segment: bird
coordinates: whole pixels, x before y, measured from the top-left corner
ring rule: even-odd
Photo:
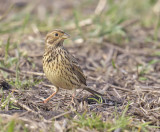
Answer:
[[[50,31],[46,36],[45,43],[45,48],[43,56],[43,70],[45,74],[45,75],[51,83],[55,86],[56,90],[47,98],[43,101],[43,103],[47,103],[59,90],[59,88],[70,90],[74,91],[73,92],[72,96],[72,100],[73,102],[76,93],[76,89],[80,89],[81,88],[88,91],[93,94],[97,94],[101,96],[103,95],[95,91],[88,87],[87,86],[86,81],[86,77],[83,72],[83,71],[78,63],[77,59],[71,54],[68,51],[63,45],[64,40],[70,37],[70,35],[66,33],[62,30],[58,29],[54,29],[51,33]]]

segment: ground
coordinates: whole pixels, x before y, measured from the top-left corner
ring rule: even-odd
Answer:
[[[124,131],[159,131],[160,123],[160,53],[160,1],[154,0],[136,0],[132,1],[124,0],[68,0],[62,1],[56,0],[52,1],[50,0],[46,1],[40,0],[33,1],[29,0],[1,0],[0,3],[0,92],[0,131],[5,132],[10,132],[14,131],[19,132],[23,131],[27,132],[65,131],[76,131],[80,132],[87,131],[113,131],[117,132]],[[54,90],[54,86],[48,81],[43,72],[42,63],[42,58],[44,50],[45,40],[45,35],[52,30],[57,28],[63,30],[72,37],[65,41],[64,45],[77,59],[84,72],[87,77],[87,82],[88,86],[97,91],[104,94],[104,96],[93,95],[81,89],[77,90],[77,94],[75,100],[75,104],[70,104],[72,91],[62,89],[46,104],[40,102],[48,97]]]

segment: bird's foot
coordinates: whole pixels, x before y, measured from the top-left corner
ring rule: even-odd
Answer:
[[[41,99],[37,101],[35,102],[37,103],[46,104],[50,101],[46,99]]]

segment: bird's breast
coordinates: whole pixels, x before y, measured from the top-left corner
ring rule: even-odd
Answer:
[[[77,77],[73,74],[70,63],[65,54],[65,52],[61,51],[62,52],[58,51],[56,52],[58,53],[49,54],[48,52],[48,56],[44,54],[43,59],[43,69],[46,76],[52,84],[56,86],[57,87],[63,88],[66,89],[72,89],[78,87],[79,87],[78,82],[79,81]]]

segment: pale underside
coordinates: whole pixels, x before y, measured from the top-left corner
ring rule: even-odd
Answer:
[[[44,54],[43,61],[43,69],[45,73],[46,76],[53,85],[60,88],[72,90],[70,89],[78,88],[82,88],[85,84],[86,86],[86,79],[81,68],[79,66],[75,58],[64,49],[63,48],[59,48],[55,51],[61,54],[53,54],[57,57],[52,60],[53,61],[47,62],[47,60],[49,56],[45,56]],[[50,54],[51,56],[51,53],[47,54],[49,55]],[[44,63],[45,62],[47,63]]]

